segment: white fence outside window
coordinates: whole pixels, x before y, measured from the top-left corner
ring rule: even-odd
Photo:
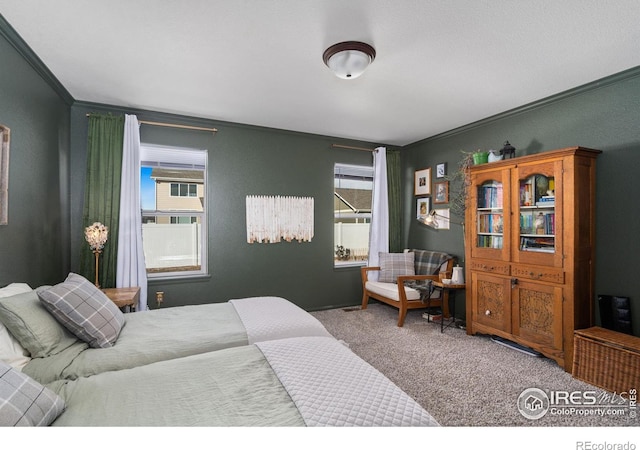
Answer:
[[[201,266],[200,243],[201,225],[196,223],[190,224],[162,224],[148,223],[142,225],[143,243],[147,270]]]
[[[368,260],[369,231],[370,223],[345,223],[339,222],[334,224],[335,250],[338,246],[342,246],[350,251],[350,255],[349,259],[341,262],[350,263]]]

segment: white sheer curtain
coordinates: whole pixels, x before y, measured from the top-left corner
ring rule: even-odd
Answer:
[[[389,219],[387,178],[386,155],[386,147],[377,147],[373,153],[374,165],[374,176],[372,206],[372,215],[370,227],[369,250],[368,266],[378,266],[379,262],[379,252],[389,252]],[[369,272],[371,280],[377,281],[377,271]]]
[[[139,303],[137,307],[137,311],[147,310],[147,279],[142,239],[142,225],[140,197],[140,143],[139,124],[136,115],[125,115],[125,124],[123,150],[120,209],[116,281],[116,287],[130,287],[139,286],[141,290]]]

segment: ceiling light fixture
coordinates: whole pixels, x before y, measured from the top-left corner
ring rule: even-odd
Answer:
[[[346,79],[353,79],[359,77],[373,61],[376,55],[375,49],[371,46],[365,43],[354,41],[348,41],[335,44],[326,49],[323,55],[323,61],[339,78]]]

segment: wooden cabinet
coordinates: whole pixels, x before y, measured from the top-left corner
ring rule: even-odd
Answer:
[[[470,182],[465,221],[467,225],[465,239],[467,294],[467,332],[500,336],[536,350],[553,359],[567,371],[572,371],[574,330],[593,326],[595,230],[595,160],[600,151],[578,147],[562,149],[475,166],[469,169]]]

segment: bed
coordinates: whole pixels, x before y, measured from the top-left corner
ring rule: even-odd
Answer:
[[[269,296],[233,299],[225,303],[172,307],[122,315],[123,325],[112,345],[102,348],[94,348],[70,332],[43,306],[37,294],[44,288],[34,290],[23,284],[17,294],[13,285],[12,295],[4,297],[0,294],[0,320],[7,328],[13,350],[5,352],[3,359],[41,383],[48,383],[55,380],[85,377],[108,371],[125,369],[160,361],[233,347],[242,346],[266,340],[300,336],[331,336],[320,322],[301,308],[282,298]],[[12,351],[14,356],[13,360],[5,356]]]
[[[14,333],[21,338],[12,351],[19,352],[21,347],[26,362],[8,364],[5,352],[0,359],[0,425],[107,426],[425,426],[438,424],[425,410],[392,382],[328,333],[317,319],[285,300],[277,297],[257,297],[233,300],[220,304],[173,308],[122,315],[123,325],[116,339],[105,343],[105,348],[96,348],[70,331],[73,327],[65,322],[65,326],[43,305],[49,301],[43,291],[26,288],[17,294],[14,287],[0,289],[0,315],[7,337]],[[110,302],[96,310],[101,317],[107,315],[102,308]],[[85,306],[77,305],[72,309],[79,314]]]
[[[300,337],[268,341],[154,363],[149,365],[70,380],[59,380],[46,386],[64,401],[66,408],[53,422],[52,426],[437,426],[436,420],[396,385],[334,338],[322,337]]]

